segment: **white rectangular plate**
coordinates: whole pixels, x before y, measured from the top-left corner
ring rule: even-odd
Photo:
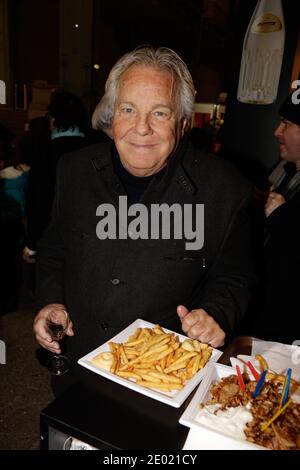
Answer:
[[[237,450],[242,449],[255,450],[267,450],[266,448],[249,442],[245,440],[240,439],[229,436],[220,431],[202,424],[196,421],[196,417],[200,409],[200,404],[206,402],[209,398],[209,391],[211,386],[214,381],[218,381],[222,378],[231,375],[236,375],[236,370],[231,367],[219,364],[215,364],[209,363],[207,369],[204,379],[203,380],[190,403],[179,420],[180,423],[190,428],[193,430],[190,445],[194,446],[189,448],[189,444],[187,441],[184,448],[203,449],[220,449]]]
[[[103,369],[96,367],[90,360],[99,353],[110,351],[108,344],[107,342],[89,353],[78,360],[79,364],[94,372],[135,391],[174,407],[180,407],[185,400],[202,379],[207,369],[207,366],[209,362],[216,362],[223,352],[213,348],[212,355],[206,366],[197,373],[192,379],[188,380],[186,384],[182,390],[175,390],[171,392],[158,391],[153,389],[149,389],[137,384],[132,379],[125,379]],[[140,319],[138,319],[130,325],[110,340],[110,341],[118,343],[123,343],[127,341],[130,335],[131,335],[135,332],[137,328],[153,328],[155,325]],[[187,337],[176,333],[163,327],[164,331],[168,333],[174,333],[178,336],[180,341],[183,342]]]

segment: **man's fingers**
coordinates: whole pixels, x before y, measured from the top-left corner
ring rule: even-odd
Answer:
[[[200,322],[198,322],[190,329],[188,333],[189,337],[194,338],[192,339],[197,339],[201,342],[205,343],[209,343],[212,337],[212,329],[204,325]]]
[[[267,217],[276,209],[285,202],[285,198],[280,194],[275,192],[271,192],[267,200],[264,210],[265,214]]]
[[[68,320],[68,324],[66,334],[68,336],[74,336],[73,325],[72,321],[70,320],[65,306],[61,304],[50,304],[45,307],[41,309],[35,318],[34,322],[33,329],[37,342],[43,347],[54,353],[60,353],[61,351],[59,343],[57,341],[53,341],[49,333],[47,326],[47,319],[49,315],[52,310],[63,310],[65,313]],[[54,322],[55,320],[55,314],[54,316]]]
[[[42,347],[48,350],[54,354],[60,354],[61,352],[61,351],[60,347],[58,343],[53,341],[51,344],[52,345],[42,343],[42,342],[39,343]]]
[[[184,306],[183,305],[179,305],[177,308],[177,313],[181,321],[183,320],[185,316],[189,313],[188,309]]]
[[[52,339],[49,333],[47,332],[46,321],[44,318],[36,318],[34,322],[33,330],[37,340],[39,343],[43,342],[47,344],[52,342]]]
[[[221,347],[224,345],[225,341],[225,333],[220,327],[218,332],[214,335],[209,344],[213,347],[216,348]]]
[[[37,334],[36,337],[36,339],[41,346],[46,349],[52,352],[53,353],[59,353],[61,352],[59,343],[57,341],[53,341],[49,335],[41,335]]]
[[[198,320],[197,316],[192,312],[189,312],[184,318],[182,321],[182,326],[181,324],[182,329],[188,336],[192,337],[191,329],[197,324]]]
[[[66,335],[69,336],[74,336],[73,325],[72,321],[71,320],[66,331]]]
[[[224,333],[220,328],[212,329],[211,328],[207,329],[204,328],[199,334],[195,334],[195,330],[194,329],[194,334],[189,332],[188,336],[192,338],[192,339],[196,339],[203,343],[209,344],[210,345],[215,348],[219,347],[224,345],[225,334]]]
[[[222,347],[224,344],[225,334],[223,340],[222,337],[214,338],[210,343],[210,345],[214,348]]]
[[[209,344],[214,347],[218,347],[224,345],[225,334],[218,324],[211,315],[207,314],[206,310],[200,309],[195,309],[184,316],[182,320],[182,329],[190,338],[199,340],[200,341]]]

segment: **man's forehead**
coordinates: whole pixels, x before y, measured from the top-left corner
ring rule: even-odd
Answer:
[[[147,81],[147,76],[151,76],[152,80],[155,75],[161,80],[162,79],[173,82],[173,74],[168,70],[162,70],[154,66],[145,64],[133,64],[125,71],[123,73],[120,78],[120,84],[124,86],[128,81],[133,79],[138,80],[138,79],[142,80],[146,79]]]
[[[149,88],[155,94],[156,91],[160,92],[161,96],[168,100],[163,104],[174,106],[174,78],[172,73],[168,70],[162,70],[150,65],[138,64],[134,64],[127,69],[121,76],[117,93],[117,101],[123,100],[124,97],[126,102],[126,91],[130,88],[130,94],[135,91],[135,87],[137,88],[141,84],[147,88],[147,84]]]

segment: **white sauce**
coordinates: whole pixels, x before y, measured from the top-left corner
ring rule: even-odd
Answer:
[[[253,417],[250,411],[251,406],[248,403],[246,406],[230,407],[220,411],[221,405],[217,404],[205,405],[198,413],[195,418],[197,422],[229,435],[230,436],[241,439],[246,439],[244,432],[245,425],[253,419]]]
[[[292,397],[294,403],[299,404],[300,404],[300,393],[298,388],[291,396],[291,399]]]

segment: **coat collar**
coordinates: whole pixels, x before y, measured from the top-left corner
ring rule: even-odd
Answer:
[[[184,192],[188,194],[195,194],[197,188],[190,177],[189,172],[185,169],[186,165],[185,164],[190,158],[190,146],[188,136],[185,135],[180,142],[174,154],[170,158],[167,169],[166,174],[160,183],[160,185],[164,185],[164,180],[167,179],[168,181],[173,180],[177,183]]]
[[[190,145],[187,136],[184,136],[177,148],[175,152],[170,158],[165,175],[163,177],[159,182],[157,186],[157,190],[163,189],[166,180],[174,179],[181,189],[188,194],[195,194],[197,188],[190,177],[188,172],[183,165],[186,159],[190,159]],[[92,158],[92,163],[95,170],[99,173],[109,167],[113,172],[112,158],[113,142],[108,142],[100,145],[100,149],[97,144],[97,153]]]
[[[92,163],[94,167],[94,168],[97,172],[101,172],[104,168],[109,166],[112,167],[111,152],[112,146],[112,142],[108,142],[98,145],[95,146],[95,155],[92,155]]]

